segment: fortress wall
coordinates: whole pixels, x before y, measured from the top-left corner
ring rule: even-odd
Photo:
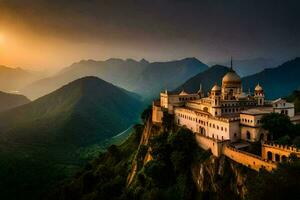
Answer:
[[[197,143],[202,149],[206,150],[211,149],[212,154],[215,156],[219,157],[222,153],[223,146],[227,144],[229,142],[227,141],[221,141],[211,138],[209,138],[200,134],[196,133],[195,135]]]
[[[272,170],[277,168],[277,164],[271,161],[264,160],[260,157],[258,156],[247,152],[241,151],[229,146],[225,146],[223,150],[223,154],[234,161],[243,165],[254,170],[259,171],[260,168],[264,168],[268,171],[272,171]]]
[[[268,143],[264,143],[262,146],[262,158],[267,159],[268,159],[268,152],[271,152],[272,154],[272,160],[275,161],[275,155],[278,155],[279,161],[282,161],[283,156],[287,157],[286,158],[290,156],[291,153],[295,153],[300,159],[300,149],[297,149],[297,148],[285,145],[274,144]]]

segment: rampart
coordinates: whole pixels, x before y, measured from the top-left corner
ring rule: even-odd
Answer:
[[[262,168],[266,169],[267,171],[271,171],[276,168],[277,168],[277,166],[275,162],[264,159],[259,156],[243,151],[235,149],[235,148],[228,146],[230,145],[225,145],[223,150],[223,154],[234,161],[243,165],[254,170],[258,171]]]
[[[202,149],[206,150],[211,149],[212,154],[215,156],[219,157],[222,153],[223,147],[231,141],[229,140],[223,140],[223,141],[216,139],[205,136],[199,133],[195,133],[195,137],[198,144]]]
[[[291,153],[295,154],[299,159],[300,157],[300,149],[292,146],[276,144],[275,143],[265,142],[266,143],[262,144],[262,158],[278,162],[286,161],[286,160],[290,155]]]

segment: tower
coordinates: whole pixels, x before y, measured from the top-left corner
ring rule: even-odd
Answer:
[[[210,97],[212,101],[212,115],[216,116],[220,116],[221,114],[221,89],[215,82],[215,84],[211,90]]]
[[[258,106],[263,106],[264,104],[264,100],[265,98],[263,89],[260,85],[259,82],[255,88],[254,95],[254,99],[255,97]]]

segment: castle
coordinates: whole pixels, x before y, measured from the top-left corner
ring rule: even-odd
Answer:
[[[282,147],[281,151],[273,150],[279,147],[268,143],[271,139],[270,134],[262,128],[261,119],[264,115],[272,112],[281,113],[289,116],[293,123],[298,123],[300,120],[300,116],[295,114],[294,104],[280,98],[274,101],[266,100],[263,88],[259,83],[254,90],[254,94],[243,92],[241,77],[234,71],[231,64],[229,72],[223,77],[221,87],[215,84],[207,96],[204,95],[201,85],[198,92],[190,94],[183,90],[179,93],[165,91],[160,93],[160,100],[154,101],[152,107],[152,123],[161,123],[165,112],[174,116],[175,124],[186,127],[195,133],[198,144],[204,149],[210,149],[215,156],[225,155],[236,161],[258,171],[262,167],[271,170],[276,167],[275,163],[284,160],[291,152],[286,150],[289,147]],[[251,142],[257,142],[262,141],[262,156],[260,157],[242,150],[248,147]],[[293,149],[296,154],[300,156],[300,150]]]

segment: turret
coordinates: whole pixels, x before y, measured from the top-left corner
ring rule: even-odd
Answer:
[[[215,116],[217,116],[221,115],[221,107],[220,109],[221,103],[221,89],[216,83],[211,90],[210,97],[212,100],[213,113],[211,113]]]
[[[201,83],[199,89],[197,93],[201,99],[202,97],[203,99],[204,95],[202,88],[202,85]]]
[[[256,100],[258,106],[263,106],[264,104],[264,98],[265,100],[264,91],[262,87],[261,87],[259,83],[258,83],[256,87],[255,88],[254,93],[254,97]]]

